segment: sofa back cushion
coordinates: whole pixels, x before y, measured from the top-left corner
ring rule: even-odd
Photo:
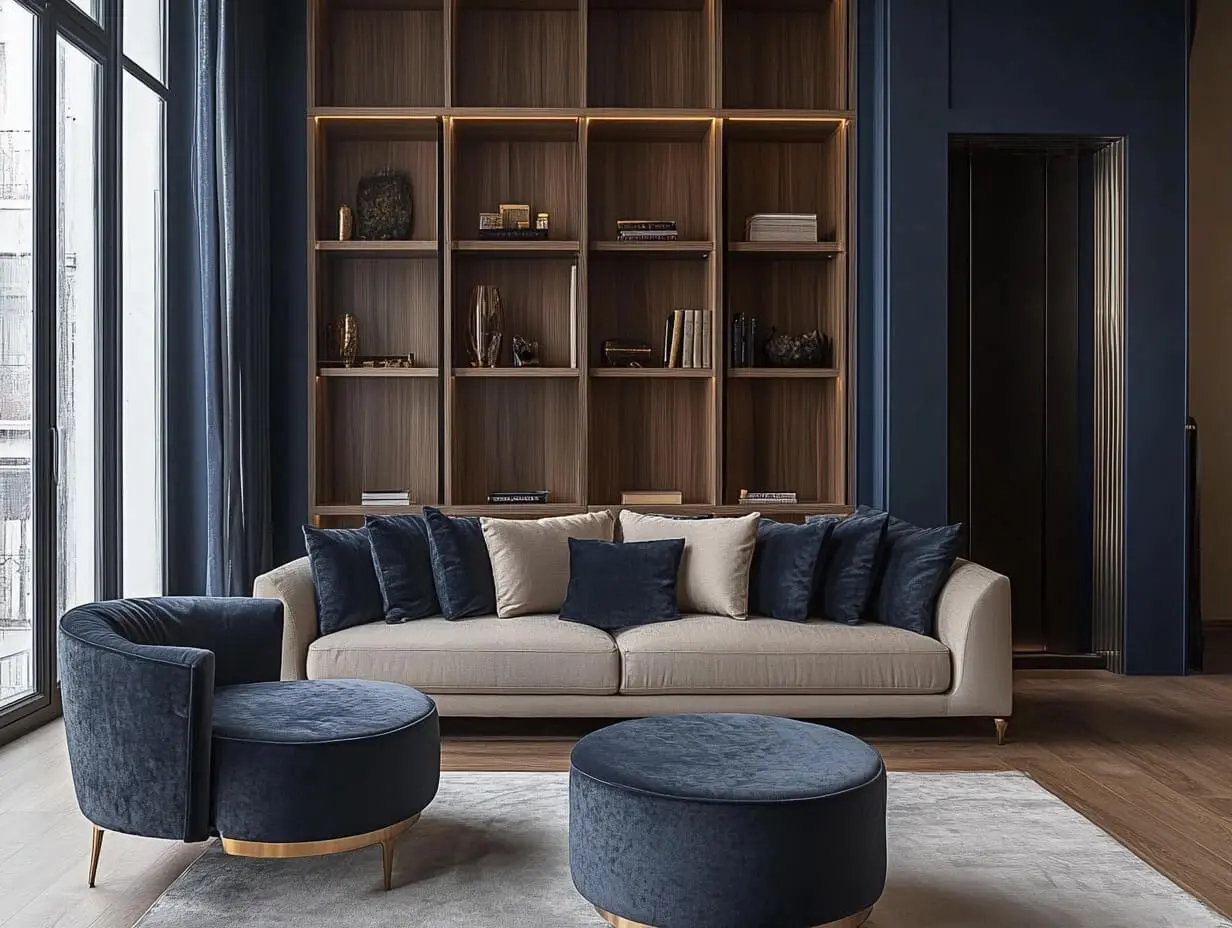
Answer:
[[[619,517],[622,535],[626,542],[684,539],[684,546],[677,589],[680,609],[687,612],[716,614],[742,619],[748,615],[749,574],[756,543],[760,513],[755,512],[743,517],[696,520],[681,520],[641,514],[623,509]]]
[[[893,517],[882,549],[879,585],[873,611],[875,621],[928,636],[935,636],[937,602],[942,588],[950,574],[961,545],[961,523],[934,528],[921,528]]]
[[[501,617],[558,612],[564,602],[570,579],[570,538],[612,542],[615,521],[608,511],[592,513],[528,520],[481,517],[480,522],[489,557],[494,582],[496,613]]]
[[[820,584],[814,596],[814,614],[836,621],[854,625],[864,619],[873,601],[879,557],[889,518],[886,513],[858,512],[836,523],[823,549],[824,569]],[[813,516],[808,521],[827,521],[833,517]]]
[[[560,611],[560,618],[606,630],[612,630],[679,619],[677,583],[685,541],[679,538],[655,541],[614,543],[570,538],[567,542],[570,560],[570,572],[567,595]]]
[[[496,607],[493,575],[480,521],[473,517],[449,517],[436,508],[425,506],[423,512],[428,535],[433,575],[441,612],[448,619],[494,614]]]
[[[303,530],[317,602],[318,630],[320,635],[327,635],[345,628],[379,620],[384,616],[384,607],[371,553],[367,529],[324,529],[305,525]]]
[[[833,522],[821,521],[803,524],[781,523],[764,518],[759,525],[749,584],[749,610],[751,614],[793,621],[804,621],[808,619],[816,579],[817,567],[823,546],[833,528]]]
[[[396,623],[437,615],[440,611],[432,568],[427,528],[423,516],[369,516],[365,523],[383,602],[385,621]]]

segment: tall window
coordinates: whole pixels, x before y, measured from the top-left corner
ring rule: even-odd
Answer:
[[[0,742],[11,722],[54,714],[56,706],[55,625],[64,610],[99,597],[160,594],[163,585],[162,338],[164,295],[164,130],[167,0],[0,0]]]

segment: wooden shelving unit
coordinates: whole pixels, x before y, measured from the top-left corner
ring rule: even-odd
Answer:
[[[455,514],[556,515],[618,506],[622,489],[680,490],[685,504],[642,508],[657,512],[738,514],[740,489],[796,490],[800,504],[761,508],[786,520],[849,507],[851,479],[850,395],[853,157],[851,0],[310,0],[309,119],[310,514],[321,525],[357,524],[367,513],[417,511],[415,507],[362,507],[362,489],[397,487]],[[338,241],[338,207],[353,203],[360,178],[388,167],[410,176],[414,200],[411,241]],[[735,313],[757,316],[761,335],[819,330],[834,341],[833,365],[826,369],[731,368],[728,329]],[[494,369],[470,368],[466,345],[471,292],[480,283],[499,287],[505,319],[503,365]],[[675,307],[712,312],[709,369],[659,367],[665,320]],[[478,214],[506,202],[526,203],[552,217],[547,241],[479,240]],[[359,320],[361,355],[415,355],[415,369],[332,367],[326,326],[346,311]],[[755,212],[816,212],[818,242],[747,242],[744,220]],[[617,219],[675,219],[680,239],[659,244],[617,241]],[[650,343],[655,367],[605,368],[601,345],[609,338]],[[547,489],[547,506],[489,506],[489,492]],[[512,368],[509,346],[515,334],[539,343],[540,368]]]

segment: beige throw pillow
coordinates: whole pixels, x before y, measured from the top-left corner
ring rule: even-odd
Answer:
[[[624,541],[631,542],[683,538],[685,545],[679,571],[677,595],[681,612],[717,614],[738,618],[747,617],[749,576],[758,532],[760,513],[752,513],[745,517],[692,520],[679,520],[621,510],[620,524]]]
[[[480,521],[491,563],[495,587],[498,617],[557,612],[564,603],[570,576],[569,538],[613,541],[614,521],[609,511],[595,513],[527,520],[481,517]]]

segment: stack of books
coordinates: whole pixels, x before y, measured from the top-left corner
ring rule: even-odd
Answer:
[[[533,491],[499,491],[488,494],[487,500],[489,504],[499,505],[526,504],[546,504],[548,497],[548,490],[535,490]]]
[[[748,218],[746,222],[746,240],[750,242],[817,242],[817,214],[781,213],[758,213]]]
[[[369,490],[361,492],[361,505],[377,507],[382,506],[411,506],[411,496],[409,490]]]
[[[664,367],[681,368],[709,369],[712,365],[711,311],[695,309],[676,309],[666,319],[663,360]]]
[[[622,241],[660,242],[677,240],[678,234],[675,220],[617,220],[617,240]]]
[[[683,501],[682,491],[660,491],[636,490],[634,491],[623,491],[621,495],[621,504],[626,505],[681,505]]]
[[[752,491],[741,489],[739,499],[740,504],[767,506],[772,505],[797,505],[797,494],[793,491],[780,492],[766,491]]]

